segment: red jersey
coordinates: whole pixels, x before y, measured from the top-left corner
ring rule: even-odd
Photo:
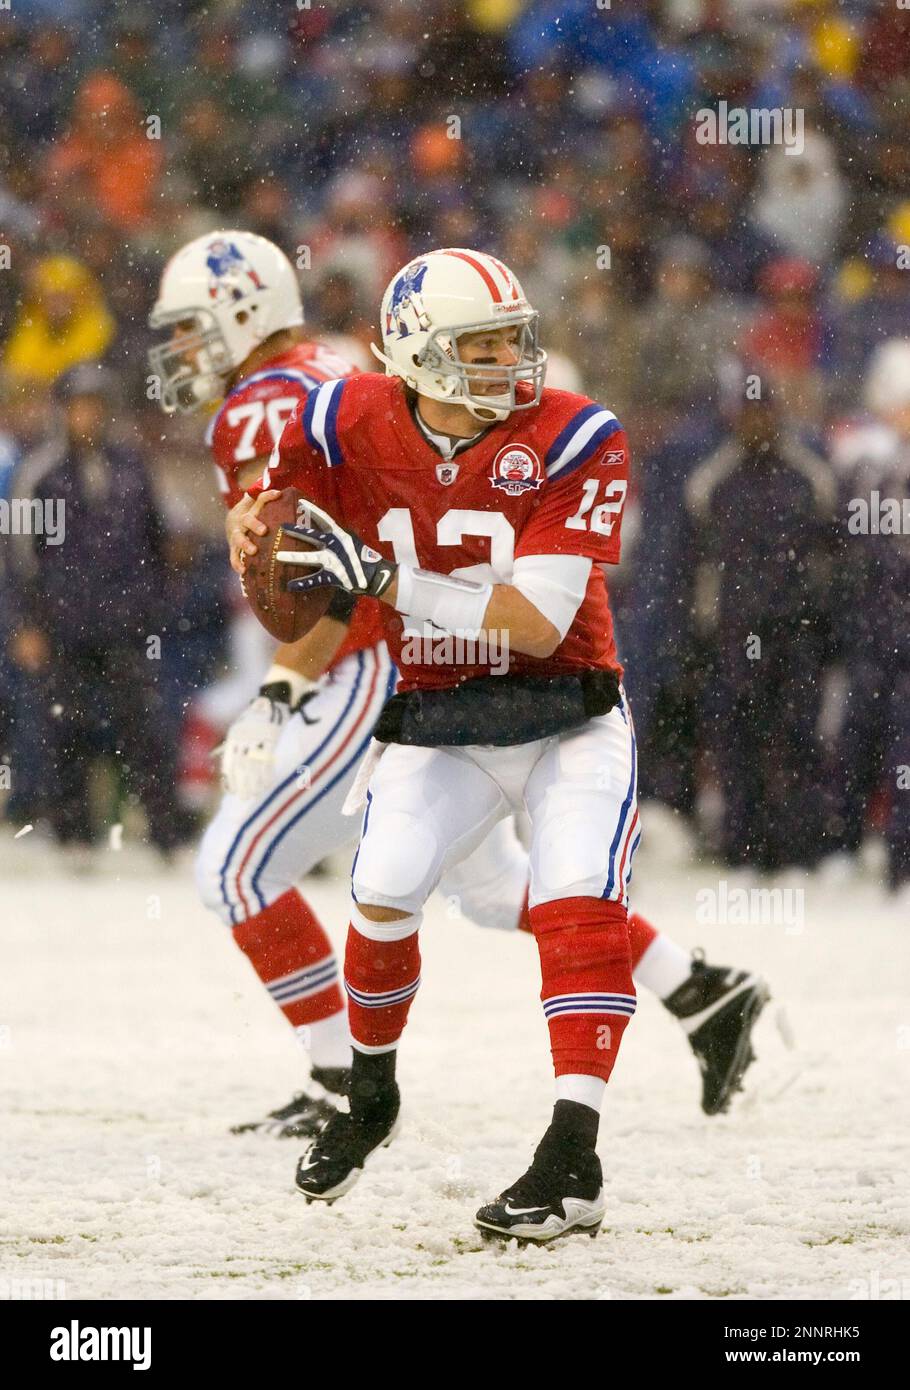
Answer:
[[[319,342],[308,341],[296,344],[287,351],[263,363],[259,369],[238,383],[229,393],[208,427],[206,441],[212,450],[219,488],[226,506],[233,507],[245,492],[238,484],[238,474],[256,459],[268,458],[277,443],[288,420],[297,408],[306,402],[308,393],[329,381],[353,375],[359,370],[344,358]],[[332,666],[352,653],[381,641],[383,635],[377,602],[365,598],[357,604],[344,640],[332,660]]]
[[[307,393],[329,380],[353,375],[359,370],[344,358],[318,342],[302,342],[263,364],[231,390],[208,426],[206,442],[212,450],[219,489],[227,506],[232,508],[244,494],[236,476],[257,459],[267,459],[280,438],[283,428],[298,405],[306,400]]]
[[[514,562],[524,556],[580,555],[593,561],[585,595],[566,636],[553,655],[543,659],[510,652],[508,671],[514,674],[556,674],[608,667],[620,672],[604,575],[599,565],[619,561],[622,510],[628,484],[628,451],[625,435],[615,416],[583,395],[545,388],[539,406],[514,412],[447,461],[432,447],[413,417],[401,379],[363,372],[313,390],[289,421],[262,481],[266,487],[295,487],[389,559],[441,573],[496,583],[512,583]],[[400,689],[444,687],[491,671],[493,660],[453,666],[451,660],[414,657],[414,624],[384,603],[380,608],[389,647],[401,671]],[[407,659],[402,661],[403,642],[408,642]]]

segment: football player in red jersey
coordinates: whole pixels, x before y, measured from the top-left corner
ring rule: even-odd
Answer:
[[[354,1052],[348,1113],[334,1116],[297,1167],[297,1187],[310,1199],[334,1200],[350,1188],[370,1153],[392,1138],[398,1118],[395,1053],[419,979],[418,933],[423,905],[438,883],[481,844],[493,827],[523,806],[531,821],[529,920],[538,944],[556,1082],[554,1116],[526,1174],[477,1214],[480,1229],[544,1242],[577,1227],[596,1234],[604,1213],[601,1167],[595,1149],[600,1107],[625,1027],[635,1008],[627,909],[631,861],[639,839],[635,739],[614,641],[602,564],[616,563],[628,473],[626,438],[615,416],[583,395],[543,389],[546,356],[537,343],[537,317],[509,269],[487,254],[454,248],[422,255],[401,270],[386,290],[381,311],[385,376],[369,373],[320,386],[291,417],[258,486],[232,510],[229,525],[233,565],[239,571],[262,529],[255,512],[274,487],[297,486],[310,502],[310,525],[300,531],[319,548],[280,556],[313,572],[291,583],[301,591],[324,585],[381,601],[386,639],[400,669],[398,693],[387,703],[375,730],[360,843],[353,869],[353,907],[344,964]],[[717,980],[713,1002],[700,981],[683,1013],[710,1017],[731,1002]],[[740,1023],[765,1001],[763,982],[742,974],[736,993]]]
[[[341,813],[373,724],[396,680],[372,599],[357,602],[340,591],[327,616],[300,642],[278,647],[264,672],[259,694],[228,730],[221,759],[226,792],[200,846],[196,873],[203,900],[222,920],[312,1059],[308,1087],[257,1121],[234,1127],[291,1138],[312,1135],[331,1113],[347,1082],[351,1047],[334,950],[322,926],[296,885],[317,862],[354,839],[354,823]],[[207,431],[220,493],[229,507],[260,474],[290,414],[322,383],[354,374],[352,365],[306,333],[297,276],[281,249],[262,238],[237,229],[199,237],[182,248],[165,267],[151,322],[169,336],[149,352],[165,411],[188,413],[220,401]],[[527,861],[512,825],[502,823],[442,891],[457,897],[463,914],[481,925],[514,927],[520,919]]]
[[[372,727],[395,681],[374,602],[359,602],[340,592],[326,615],[302,641],[277,648],[258,695],[228,730],[221,759],[226,792],[200,846],[196,872],[202,898],[220,916],[310,1056],[313,1072],[307,1088],[259,1122],[236,1126],[292,1137],[314,1134],[346,1087],[350,1062],[349,1034],[333,946],[296,884],[320,859],[352,838],[340,809]],[[260,473],[288,418],[314,388],[357,369],[306,333],[297,275],[280,249],[262,237],[232,229],[203,236],[184,246],[166,265],[150,324],[169,335],[148,354],[166,412],[187,412],[222,400],[207,432],[221,494],[229,507]]]

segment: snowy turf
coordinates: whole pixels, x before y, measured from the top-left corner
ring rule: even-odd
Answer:
[[[606,1106],[600,1145],[609,1195],[606,1224],[597,1240],[579,1236],[547,1249],[484,1246],[471,1224],[475,1208],[524,1170],[550,1110],[549,1062],[533,942],[523,936],[485,932],[450,918],[445,903],[433,902],[422,933],[425,983],[413,1009],[400,1064],[406,1124],[399,1140],[375,1159],[354,1192],[330,1209],[308,1206],[292,1189],[298,1143],[226,1133],[228,1126],[287,1100],[304,1076],[296,1043],[225,931],[196,901],[188,865],[164,874],[137,851],[109,852],[94,878],[66,875],[53,852],[6,837],[1,850],[6,888],[0,1051],[3,1088],[0,1296],[42,1289],[71,1298],[502,1299],[740,1298],[910,1296],[910,1192],[906,1156],[910,1054],[907,923],[869,880],[836,887],[805,879],[805,925],[698,925],[696,894],[732,877],[669,852],[665,818],[652,812],[636,867],[634,903],[685,945],[704,944],[711,960],[760,968],[775,994],[757,1029],[759,1060],[731,1114],[710,1120],[699,1112],[697,1069],[677,1024],[646,994],[626,1037]],[[318,880],[305,890],[341,942],[347,906],[346,882]]]

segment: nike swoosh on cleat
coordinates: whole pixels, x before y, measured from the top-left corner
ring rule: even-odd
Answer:
[[[524,1208],[513,1208],[510,1204],[505,1204],[503,1208],[504,1212],[510,1216],[515,1216],[549,1211],[544,1207]]]

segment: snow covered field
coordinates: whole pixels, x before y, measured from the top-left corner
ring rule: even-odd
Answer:
[[[635,905],[686,945],[704,944],[711,961],[747,964],[765,971],[775,994],[756,1031],[760,1058],[731,1114],[711,1120],[700,1113],[696,1065],[676,1023],[644,993],[609,1090],[600,1144],[609,1193],[608,1219],[598,1240],[577,1237],[545,1250],[485,1247],[470,1223],[476,1207],[523,1171],[549,1117],[551,1094],[546,1029],[539,1006],[536,952],[530,939],[474,929],[434,902],[422,934],[425,982],[412,1013],[400,1063],[406,1128],[346,1199],[329,1209],[307,1206],[292,1188],[298,1144],[226,1133],[228,1126],[285,1101],[304,1079],[296,1044],[225,931],[196,901],[188,864],[165,874],[136,850],[108,851],[95,877],[71,876],[36,842],[3,840],[0,856],[5,885],[0,1030],[1,1119],[0,1297],[35,1279],[66,1298],[262,1299],[529,1299],[910,1297],[910,1188],[907,1153],[910,1076],[909,924],[868,878],[836,887],[805,879],[805,920],[801,925],[698,925],[698,893],[735,881],[716,867],[686,865],[661,815],[650,815],[635,873]],[[307,894],[342,941],[347,884],[323,879],[308,884]]]

